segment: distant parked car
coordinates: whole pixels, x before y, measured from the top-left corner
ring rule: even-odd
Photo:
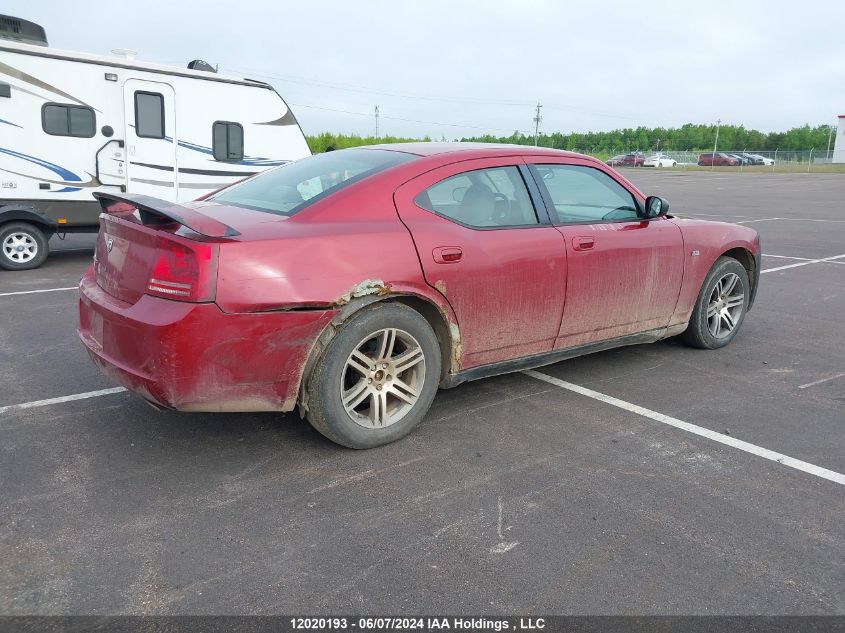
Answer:
[[[632,152],[624,155],[616,165],[617,166],[639,167],[643,166],[645,160],[645,156],[643,152]]]
[[[656,167],[658,168],[663,167],[674,167],[678,164],[676,160],[664,154],[655,154],[644,159],[643,166]]]
[[[727,155],[736,159],[738,165],[744,166],[753,164],[752,160],[742,153],[736,153],[732,152],[727,154]]]
[[[736,166],[740,164],[739,159],[725,153],[718,152],[716,153],[711,152],[700,154],[698,160],[698,166]]]
[[[757,154],[748,154],[756,161],[760,161],[755,163],[760,165],[771,166],[775,164],[774,159]]]
[[[622,162],[626,155],[616,155],[607,160],[606,163],[609,166],[618,166],[622,165]]]
[[[743,164],[756,165],[764,165],[763,157],[743,152],[735,154],[747,162]]]

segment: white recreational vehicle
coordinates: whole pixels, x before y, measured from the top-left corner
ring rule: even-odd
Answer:
[[[49,49],[42,27],[19,19],[0,15],[0,267],[10,270],[36,268],[46,259],[50,235],[74,232],[97,232],[100,207],[92,192],[126,192],[149,195],[175,202],[190,200],[260,171],[309,155],[309,147],[291,110],[273,87],[260,81],[219,75],[207,63],[196,61],[182,68],[137,61],[128,51],[118,58]]]

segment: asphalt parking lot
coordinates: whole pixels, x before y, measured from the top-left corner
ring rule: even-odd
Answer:
[[[112,393],[24,408],[12,406],[114,387],[93,367],[75,336],[76,294],[72,289],[91,259],[93,236],[70,237],[40,270],[0,274],[0,549],[0,613],[9,614],[489,613],[493,614],[845,614],[845,392],[845,176],[833,174],[746,174],[633,170],[623,172],[644,191],[669,198],[674,214],[749,223],[761,233],[764,255],[759,297],[736,340],[725,349],[705,353],[672,341],[605,352],[540,369],[543,374],[590,390],[587,395],[525,374],[505,375],[440,392],[428,417],[407,440],[361,453],[333,446],[294,414],[188,414],[157,412],[128,393]],[[730,444],[737,439],[761,450],[756,453]],[[689,430],[716,431],[714,440]]]

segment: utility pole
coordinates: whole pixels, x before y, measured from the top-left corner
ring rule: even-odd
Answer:
[[[714,167],[716,156],[718,141],[719,131],[720,127],[721,119],[717,119],[717,127],[714,145],[714,154],[711,161],[711,169]]]
[[[535,137],[534,142],[535,148],[538,144],[539,130],[540,123],[542,122],[541,109],[542,107],[539,100],[536,107],[536,113],[533,119],[535,126]]]
[[[374,109],[375,123],[375,137],[379,139],[379,106],[375,105]]]

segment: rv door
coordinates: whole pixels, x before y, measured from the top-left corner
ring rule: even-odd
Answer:
[[[126,151],[128,182],[128,192],[147,195],[176,202],[178,188],[177,145],[175,115],[175,92],[169,84],[131,79],[124,83],[124,98]]]

